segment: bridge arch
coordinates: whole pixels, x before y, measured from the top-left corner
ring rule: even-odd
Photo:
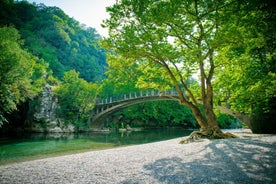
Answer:
[[[154,91],[152,90],[151,92],[141,93],[139,95],[135,94],[136,95],[131,94],[127,96],[125,94],[123,98],[122,98],[115,100],[111,100],[112,98],[108,101],[108,99],[100,100],[95,105],[94,111],[92,112],[90,117],[89,119],[89,123],[91,128],[100,128],[103,123],[107,118],[108,116],[125,108],[134,105],[141,103],[153,101],[157,101],[172,100],[177,101],[179,100],[177,91],[176,90],[172,90],[164,92]]]

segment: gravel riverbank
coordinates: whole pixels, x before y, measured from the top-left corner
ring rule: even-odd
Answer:
[[[276,135],[255,135],[243,130],[233,132],[242,137],[237,139],[217,140],[208,140],[187,144],[179,144],[180,139],[176,139],[153,143],[105,150],[88,152],[76,154],[31,161],[0,166],[0,184],[19,184],[70,183],[80,184],[95,183],[118,183],[122,184],[145,183],[191,183],[195,184],[210,183],[238,184],[276,183]]]

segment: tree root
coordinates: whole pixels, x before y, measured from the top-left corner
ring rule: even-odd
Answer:
[[[222,131],[218,130],[212,130],[208,129],[210,130],[200,131],[195,131],[191,133],[189,137],[180,141],[180,144],[185,144],[193,142],[200,142],[204,140],[202,139],[222,139],[235,138],[239,138],[239,137],[233,134],[228,132],[224,133]]]

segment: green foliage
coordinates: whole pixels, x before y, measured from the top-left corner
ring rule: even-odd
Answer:
[[[66,71],[74,69],[80,73],[80,77],[88,81],[100,81],[104,78],[103,74],[106,66],[105,59],[105,51],[99,47],[98,42],[101,38],[93,28],[88,28],[82,25],[78,22],[67,15],[60,9],[56,7],[48,7],[42,4],[37,5],[28,3],[27,1],[22,1],[16,2],[12,0],[10,1],[0,1],[0,26],[7,25],[14,25],[19,31],[25,41],[25,47],[34,55],[44,60],[44,62],[49,64],[49,70],[53,70],[53,76],[61,79]]]
[[[218,70],[215,83],[216,94],[218,101],[236,111],[248,114],[251,118],[252,131],[256,133],[275,133],[276,130],[274,118],[276,114],[274,109],[276,93],[276,51],[275,46],[276,34],[274,30],[276,29],[276,17],[275,8],[273,2],[265,0],[263,1],[253,0],[248,3],[241,3],[240,10],[232,19],[238,23],[238,28],[237,25],[235,31],[239,32],[239,42],[231,43],[219,50],[218,57]]]
[[[44,78],[46,67],[43,63],[39,63],[38,59],[28,52],[22,48],[22,41],[18,32],[15,28],[9,27],[0,28],[0,51],[1,55],[0,60],[0,118],[0,127],[5,120],[4,113],[10,113],[17,109],[17,105],[22,102],[29,98],[32,98],[42,90],[42,86],[45,82]]]
[[[126,94],[130,92],[134,92],[139,90],[136,87],[136,83],[137,79],[141,74],[141,73],[138,69],[138,65],[134,62],[131,60],[125,59],[121,57],[115,56],[109,53],[107,62],[108,66],[108,69],[105,74],[106,74],[107,78],[102,82],[100,95],[102,96],[100,97],[107,97],[110,95],[119,95]]]
[[[138,69],[140,72],[141,73],[138,79],[137,78],[136,86],[140,88],[141,89],[147,89],[151,88],[156,89],[162,91],[169,90],[173,88],[173,85],[169,77],[163,67],[159,66],[155,66],[151,64],[153,63],[148,62],[144,62],[140,64],[139,63]]]
[[[126,122],[132,127],[169,127],[173,127],[180,126],[186,128],[196,128],[197,124],[195,119],[192,113],[188,108],[181,105],[176,102],[170,101],[156,101],[152,102],[149,102],[135,105],[127,108],[121,112],[119,114],[123,117],[121,121]]]
[[[230,115],[224,114],[218,114],[217,119],[218,123],[220,127],[221,128],[225,129],[238,128],[242,128],[242,124],[239,120],[234,117]]]
[[[51,75],[49,75],[47,79],[47,83],[52,86],[58,86],[60,81],[56,78]]]
[[[192,128],[196,127],[196,122],[190,110],[185,107],[180,105],[176,102],[166,101],[160,101],[158,102],[150,102],[139,104],[129,107],[122,111],[117,113],[117,117],[118,116],[123,118],[119,120],[124,123],[128,122],[132,127],[142,126],[147,127],[157,127],[176,126],[180,126]],[[101,86],[100,95],[105,98],[110,95],[114,96],[118,95],[127,94],[130,92],[139,92],[140,88],[145,85],[143,88],[147,89],[154,86],[143,82],[139,83],[138,79],[150,77],[146,75],[152,73],[154,76],[154,72],[149,72],[145,72],[145,70],[155,70],[149,66],[140,65],[133,60],[129,59],[125,59],[121,57],[109,54],[107,62],[109,67],[106,73],[107,78],[103,82]],[[112,122],[116,124],[110,124],[109,126],[114,128],[118,122]],[[156,78],[155,82],[162,81],[162,78]],[[165,84],[163,89],[166,89]],[[162,90],[162,89],[156,87],[157,89]],[[165,75],[164,78],[168,78]]]
[[[93,109],[95,99],[97,95],[98,85],[88,82],[83,79],[79,78],[79,73],[73,70],[65,73],[63,80],[59,86],[54,90],[58,96],[60,108],[59,111],[59,116],[72,123],[77,126],[83,126],[89,117],[91,109]]]
[[[210,0],[204,1],[182,1],[178,0],[164,1],[138,1],[125,0],[119,1],[113,6],[107,9],[111,17],[105,21],[105,26],[109,29],[110,37],[104,41],[104,45],[118,54],[130,60],[130,58],[141,66],[143,75],[138,79],[140,86],[151,86],[161,89],[164,83],[169,86],[173,85],[179,88],[184,87],[190,98],[189,99],[181,98],[182,103],[196,110],[198,101],[203,103],[201,114],[196,113],[198,121],[203,126],[206,114],[207,124],[217,121],[213,111],[213,103],[225,102],[229,107],[240,112],[254,114],[262,114],[269,111],[273,111],[270,104],[276,93],[275,62],[275,24],[276,20],[274,4],[269,0],[261,1],[256,0],[250,1],[214,1]],[[198,72],[199,74],[199,83],[188,84],[189,79]],[[167,74],[169,81],[164,78]]]
[[[93,84],[86,83],[86,81],[100,81],[104,78],[104,72],[106,65],[105,50],[99,47],[98,42],[102,39],[95,29],[86,27],[67,15],[60,9],[56,7],[48,7],[42,4],[31,4],[26,1],[5,0],[0,2],[0,27],[5,26],[14,26],[19,31],[10,30],[4,34],[2,27],[1,34],[1,82],[0,97],[1,101],[0,110],[1,125],[4,120],[4,113],[10,113],[16,109],[16,105],[22,102],[27,98],[31,98],[41,91],[41,87],[45,82],[45,78],[50,85],[59,85],[59,81],[64,77],[64,73],[73,69],[77,71],[79,77],[85,80],[75,79],[76,81],[67,81],[68,85],[78,83],[83,90],[82,92],[69,94],[69,92],[73,86],[69,87],[62,83],[61,87],[64,87],[60,102],[62,105],[60,113],[65,112],[65,115],[77,119],[84,119],[87,114],[88,109],[94,107],[90,101],[92,97],[84,93],[90,91],[94,96]],[[24,40],[24,44],[19,38],[19,33]],[[74,104],[69,104],[67,100],[72,100]],[[79,114],[76,118],[75,111]],[[65,98],[67,93],[69,99]],[[84,101],[85,96],[89,98]],[[27,53],[24,49],[28,50]]]
[[[187,2],[178,0],[164,1],[141,1],[123,0],[106,9],[110,14],[110,18],[103,23],[109,30],[110,37],[104,40],[103,45],[107,48],[112,50],[118,55],[138,64],[143,75],[140,75],[136,84],[138,87],[160,89],[162,90],[174,87],[178,90],[179,94],[180,102],[191,109],[201,127],[206,128],[210,126],[216,126],[216,118],[213,109],[213,92],[212,83],[215,70],[215,59],[217,50],[237,37],[236,33],[226,29],[230,21],[227,16],[236,10],[237,1],[199,1],[195,0]],[[191,78],[199,72],[198,84],[194,83],[191,85]],[[203,103],[203,110],[200,110],[198,106],[198,99]]]
[[[231,109],[252,115],[257,111],[269,111],[269,101],[276,96],[276,55],[275,44],[276,36],[275,32],[276,26],[275,22],[276,18],[275,9],[274,9],[271,1],[251,1],[251,3],[247,3],[241,4],[241,8],[238,14],[232,17],[235,21],[239,22],[238,26],[236,30],[240,35],[238,43],[231,43],[219,50],[219,54],[217,58],[218,62],[218,67],[216,79],[217,96],[220,101],[226,102],[230,105]],[[242,17],[242,19],[238,19],[238,17]]]

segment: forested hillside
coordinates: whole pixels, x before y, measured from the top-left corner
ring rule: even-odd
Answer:
[[[187,92],[190,98],[186,99],[186,107],[180,105],[176,102],[151,102],[130,107],[114,115],[114,122],[108,122],[111,127],[127,124],[132,126],[155,127],[179,126],[187,128],[198,128],[197,121],[191,110],[186,108],[192,99],[194,111],[200,113],[202,122],[206,122],[206,111],[211,113],[214,120],[220,128],[241,127],[241,122],[229,115],[223,114],[218,108],[214,111],[213,105],[225,105],[238,112],[256,116],[257,122],[262,122],[260,130],[268,132],[266,124],[270,124],[274,116],[275,96],[275,49],[271,44],[274,40],[274,35],[270,36],[271,31],[275,26],[270,11],[254,9],[254,4],[248,6],[242,3],[243,11],[234,16],[232,21],[227,18],[229,13],[222,8],[221,17],[216,14],[217,18],[222,20],[223,26],[216,38],[210,30],[217,31],[213,26],[213,15],[202,20],[209,22],[205,30],[210,34],[208,39],[202,32],[194,32],[195,21],[187,21],[187,30],[177,28],[168,33],[159,25],[164,23],[155,16],[151,16],[152,20],[147,13],[142,13],[146,21],[154,21],[136,25],[135,20],[129,28],[127,23],[124,31],[118,32],[116,26],[122,25],[117,16],[125,20],[124,13],[120,12],[109,21],[105,21],[105,26],[111,30],[109,37],[102,42],[101,37],[94,28],[89,28],[70,17],[57,7],[48,7],[42,4],[31,4],[26,1],[0,0],[0,126],[8,121],[18,125],[25,128],[28,117],[34,115],[38,105],[42,104],[41,99],[43,87],[48,86],[52,93],[58,99],[53,119],[46,120],[42,118],[29,126],[39,124],[43,128],[47,127],[45,122],[58,126],[62,124],[84,129],[89,126],[88,120],[97,97],[107,98],[113,95],[119,95],[146,89],[168,90],[177,86],[180,94]],[[209,105],[210,111],[204,109],[204,105],[200,104],[206,96],[204,93],[209,90],[199,89],[206,84],[211,84],[209,94]],[[153,2],[153,14],[164,10],[163,17],[167,18],[168,13],[161,4],[157,12]],[[198,74],[199,69],[203,70],[199,77],[208,79],[208,83],[201,80],[202,84],[192,77]],[[179,26],[185,25],[181,17],[169,17]],[[268,22],[267,26],[259,30],[256,20]],[[195,34],[194,39],[198,38],[197,34],[202,34],[202,40],[196,41],[189,40],[191,33]],[[205,62],[208,55],[210,64],[195,65],[197,61]],[[200,53],[195,43],[202,43],[202,49]],[[233,12],[237,8],[230,3],[229,7]],[[111,51],[106,59],[106,51],[103,47]],[[250,29],[243,29],[250,26],[252,21],[255,25]],[[181,39],[183,35],[188,35],[185,42]],[[202,11],[208,12],[203,2]],[[179,7],[177,2],[175,7],[167,6],[167,9]],[[204,44],[210,41],[211,49]],[[174,37],[174,43],[169,42],[169,38]],[[208,54],[201,57],[194,53]],[[151,51],[155,59],[147,55]],[[202,66],[207,66],[206,70],[210,70],[207,74]],[[121,124],[116,121],[116,117],[120,117]],[[156,66],[152,61],[160,61]],[[133,0],[133,8],[137,5]],[[113,19],[120,22],[114,24]],[[240,43],[236,42],[238,36]],[[239,20],[244,16],[244,21]],[[184,99],[187,95],[180,96]],[[220,46],[219,50],[215,44]]]
[[[0,61],[0,128],[3,123],[9,126],[25,126],[25,122],[28,117],[30,112],[35,114],[36,105],[41,103],[39,100],[42,90],[46,83],[55,86],[53,90],[59,99],[59,117],[67,120],[71,122],[81,116],[83,117],[84,109],[89,106],[93,106],[93,99],[97,89],[93,83],[100,83],[104,78],[104,74],[106,67],[106,57],[105,50],[98,45],[101,37],[94,28],[87,27],[67,15],[60,9],[56,7],[48,7],[42,4],[31,4],[26,1],[0,0],[0,50],[1,54]],[[68,114],[73,114],[75,117],[67,116]]]
[[[56,7],[48,7],[42,4],[35,5],[24,1],[17,2],[13,0],[0,0],[0,27],[7,26],[11,26],[19,30],[19,33],[24,41],[24,47],[26,47],[28,51],[39,58],[43,59],[45,63],[49,63],[48,71],[52,71],[54,77],[61,79],[66,71],[74,69],[81,74],[79,76],[87,81],[101,81],[104,77],[104,72],[106,65],[106,59],[104,50],[98,46],[98,42],[101,38],[95,29],[87,27],[67,15],[60,9]]]

